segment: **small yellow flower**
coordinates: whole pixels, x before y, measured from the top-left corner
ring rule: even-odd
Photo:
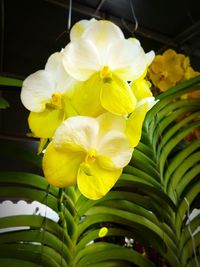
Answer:
[[[154,85],[160,89],[162,91],[164,91],[171,87],[175,85],[183,79],[184,71],[182,64],[183,59],[182,55],[178,54],[173,50],[172,49],[168,49],[162,54],[164,55],[157,55],[153,61],[149,68],[149,76]]]
[[[154,85],[162,91],[164,91],[173,86],[185,80],[187,80],[200,74],[199,72],[195,71],[194,70],[190,65],[190,61],[189,57],[184,56],[186,55],[176,53],[173,49],[168,49],[162,54],[164,55],[157,55],[150,66],[148,72],[150,80],[152,81]]]
[[[108,231],[108,228],[106,227],[102,227],[99,231],[99,232],[98,236],[101,238],[107,235]]]

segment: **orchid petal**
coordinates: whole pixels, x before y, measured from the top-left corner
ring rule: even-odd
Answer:
[[[147,65],[149,66],[151,64],[155,57],[155,52],[153,51],[149,51],[151,52],[146,53],[146,57]]]
[[[80,167],[78,173],[78,177],[77,181],[78,183],[78,187],[81,193],[86,197],[90,199],[95,200],[99,199],[105,195],[114,185],[119,178],[122,172],[122,169],[118,169],[110,171],[105,169],[101,168],[97,162],[93,164],[88,166],[83,163]]]
[[[84,158],[85,155],[82,153],[76,153],[69,150],[70,151],[61,151],[55,148],[52,142],[48,145],[48,146],[44,155],[43,162],[43,170],[46,178],[48,182],[52,185],[59,187],[65,187],[75,185],[77,181],[77,175],[79,167]]]
[[[55,86],[54,88],[50,88],[55,92],[66,93],[72,87],[75,82],[75,80],[68,74],[64,68],[62,60],[63,60],[63,52],[56,52],[50,56],[45,66],[45,70],[49,73],[51,74],[55,81]]]
[[[109,82],[105,82],[102,84],[101,93],[100,97],[102,105],[106,110],[112,113],[119,115],[123,115],[132,112],[135,107],[136,103],[136,100],[130,88],[127,83],[117,77],[117,76],[113,75],[112,80]]]
[[[124,132],[126,127],[126,119],[122,116],[118,116],[108,112],[101,114],[97,119],[99,123],[99,133],[98,137],[100,141],[102,137],[110,131],[113,130],[121,132]]]
[[[99,20],[101,21],[96,21],[91,24],[85,31],[83,35],[83,38],[89,40],[94,44],[97,49],[101,59],[101,64],[105,66],[108,49],[114,42],[124,39],[124,37],[123,33],[120,28],[113,23],[109,21],[103,20]]]
[[[138,144],[140,140],[142,132],[142,128],[143,122],[145,118],[146,114],[149,109],[149,107],[148,103],[144,103],[136,108],[130,116],[127,121],[127,123],[126,134],[132,147],[136,147]]]
[[[138,79],[140,80],[133,81],[131,84],[131,88],[133,92],[133,93],[138,101],[139,101],[144,98],[149,97],[153,96],[152,95],[152,93],[150,89],[150,82],[147,81],[143,79]]]
[[[73,77],[78,80],[83,81],[87,80],[90,76],[100,69],[100,61],[98,53],[96,47],[89,40],[85,40],[81,39],[74,42],[69,43],[65,48],[63,52],[63,62],[65,70]]]
[[[94,118],[82,116],[74,116],[76,117],[71,117],[64,121],[56,131],[54,136],[53,138],[54,144],[56,148],[62,148],[64,152],[64,150],[66,150],[70,149],[74,151],[85,151],[92,147],[96,147],[96,141],[99,128],[98,121]]]
[[[126,166],[129,162],[132,156],[133,149],[131,147],[129,141],[124,133],[117,131],[112,130],[114,131],[110,131],[99,140],[98,148],[98,152],[100,156],[105,156],[110,160],[111,160],[114,165],[115,168],[122,168]],[[100,163],[100,165],[104,168],[109,168],[110,164],[106,165],[104,165],[105,161],[101,161],[101,157],[99,157]]]
[[[75,23],[70,32],[70,40],[73,41],[77,40],[82,37],[83,34],[88,27],[92,25],[96,20],[94,18],[90,20],[81,20],[76,23]]]
[[[147,67],[147,59],[143,49],[142,48],[135,40],[135,42],[128,40],[123,39],[125,40],[120,40],[116,42],[110,47],[108,55],[107,64],[111,69],[117,75],[122,79],[128,81],[134,80],[140,77],[144,72]]]
[[[35,112],[41,112],[45,109],[46,105],[46,104],[51,97],[53,88],[55,87],[55,82],[51,74],[44,70],[40,70],[30,75],[24,80],[22,89],[21,94],[21,100],[24,106],[29,110]]]
[[[52,109],[46,109],[45,111],[41,112],[31,112],[28,118],[28,120],[29,126],[32,132],[36,137],[45,138],[51,138],[53,135],[58,126],[60,125],[64,118],[64,111],[59,109],[55,109],[51,110]]]
[[[77,112],[81,115],[95,117],[99,115],[105,111],[102,106],[100,100],[100,90],[102,83],[99,76],[99,73],[96,73],[90,78],[85,82],[81,82],[75,86],[75,89],[71,99],[71,103],[74,107]]]

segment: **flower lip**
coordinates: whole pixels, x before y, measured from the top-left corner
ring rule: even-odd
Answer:
[[[86,155],[85,159],[85,163],[90,164],[94,163],[94,162],[96,159],[96,155],[97,153],[95,149],[93,148],[89,149],[89,150]]]
[[[103,82],[107,83],[105,82],[110,83],[112,80],[112,73],[109,67],[110,66],[105,65],[105,67],[104,65],[100,72],[100,77],[103,81]]]
[[[62,96],[60,92],[56,92],[52,94],[51,99],[51,104],[56,108],[61,109],[62,107]]]

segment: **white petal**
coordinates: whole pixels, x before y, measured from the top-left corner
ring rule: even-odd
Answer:
[[[113,70],[115,74],[119,76],[121,79],[129,81],[137,78],[141,76],[145,70],[145,69],[147,65],[146,56],[143,49],[142,48],[139,44],[138,42],[134,42],[129,40],[121,40],[117,42],[116,42],[110,47],[109,51],[109,55],[107,60],[108,64],[109,67]]]
[[[81,38],[86,29],[92,25],[96,20],[93,18],[90,20],[81,20],[76,23],[75,23],[70,32],[70,40],[73,41],[77,40],[77,39]]]
[[[124,39],[124,37],[123,33],[119,27],[113,23],[109,21],[103,20],[99,20],[101,21],[96,21],[91,24],[90,27],[87,28],[82,36],[86,39],[90,40],[95,46],[97,49],[101,59],[101,64],[105,66],[105,59],[106,59],[109,46],[114,42]]]
[[[99,127],[98,123],[96,119],[84,116],[74,116],[76,117],[71,117],[69,118],[61,124],[61,126],[57,129],[53,138],[53,142],[56,148],[65,149],[63,150],[68,149],[82,151],[86,151],[90,148],[95,148],[96,146],[97,139]]]
[[[65,48],[63,52],[63,62],[65,70],[73,77],[78,80],[84,81],[88,79],[93,73],[99,70],[100,70],[100,61],[98,53],[94,45],[90,41],[86,40],[79,39],[77,41],[69,43]]]
[[[26,78],[23,83],[21,94],[21,100],[24,106],[29,110],[35,112],[40,112],[44,110],[46,104],[49,100],[50,99],[55,86],[55,82],[54,79],[51,74],[44,70],[39,70]]]
[[[122,133],[114,130],[109,132],[99,140],[98,151],[99,156],[103,156],[106,157],[112,161],[116,169],[117,168],[122,168],[126,166],[129,162],[131,158],[133,150],[134,149],[130,147],[130,144],[125,134]]]
[[[155,100],[155,98],[153,97],[146,97],[148,98],[144,98],[138,102],[136,107],[138,107],[144,104],[145,103],[147,103],[149,107],[150,110],[158,101],[159,103],[159,100]]]
[[[64,68],[63,62],[63,52],[56,52],[50,56],[46,64],[45,69],[46,70],[51,74],[55,82],[55,86],[54,91],[57,92],[64,93],[68,91],[68,90],[75,82],[74,78],[73,78],[68,74]]]
[[[155,57],[155,52],[153,51],[151,51],[147,53],[146,54],[147,65],[149,66],[152,62]]]

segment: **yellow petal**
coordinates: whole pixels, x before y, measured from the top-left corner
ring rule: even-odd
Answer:
[[[136,99],[131,90],[128,84],[114,75],[112,75],[112,79],[110,81],[102,83],[101,93],[100,97],[102,105],[106,110],[110,112],[118,115],[122,115],[127,114],[133,111],[135,107],[136,103]]]
[[[153,96],[152,95],[152,91],[151,93],[150,86],[151,86],[149,82],[143,79],[144,80],[138,79],[140,80],[137,80],[131,83],[131,88],[137,100],[138,101],[139,101],[144,98],[149,97]]]
[[[96,161],[94,164],[87,166],[83,166],[86,164],[84,162],[79,169],[78,174],[78,186],[81,193],[86,197],[90,199],[96,200],[102,198],[114,185],[119,178],[122,172],[122,169],[118,169],[111,171],[106,170],[101,168],[98,164]],[[88,171],[86,171],[86,167],[88,168]]]
[[[156,73],[156,74],[161,72],[165,70],[165,63],[163,57],[164,56],[158,55],[157,55],[154,60],[150,66],[151,70],[155,73]]]
[[[43,153],[42,152],[43,150],[48,141],[48,138],[40,138],[40,142],[39,142],[37,154]]]
[[[75,86],[75,89],[71,99],[71,103],[75,109],[79,114],[79,115],[90,116],[95,117],[101,114],[105,111],[101,104],[100,99],[100,91],[102,83],[99,76],[99,73],[96,73],[89,79],[85,82],[81,83],[81,82]]]
[[[100,127],[99,128],[99,133],[98,135],[100,140],[101,140],[103,136],[109,132],[109,131],[114,130],[125,133],[124,132],[126,127],[126,119],[122,116],[118,116],[108,112],[101,114],[97,119],[99,123]]]
[[[177,53],[172,49],[167,49],[163,54],[164,60],[169,60],[177,56]]]
[[[127,121],[126,134],[129,139],[130,142],[132,147],[136,147],[140,140],[142,131],[142,127],[144,119],[148,110],[149,110],[149,106],[148,103],[144,103],[144,104],[137,107],[128,119]]]
[[[64,118],[64,111],[59,109],[46,109],[45,111],[36,113],[35,112],[31,112],[28,118],[28,120],[29,126],[31,130],[36,137],[44,138],[48,138],[52,137],[55,131],[59,125],[60,125]]]
[[[48,146],[44,155],[43,162],[43,168],[44,174],[48,182],[52,185],[59,187],[66,187],[68,186],[75,185],[77,181],[77,173],[81,162],[83,162],[85,155],[84,153],[78,153],[70,151],[63,151],[56,149],[55,148],[52,142],[51,142]]]
[[[178,82],[183,78],[184,72],[183,68],[182,68],[179,66],[172,66],[174,67],[169,70],[171,71],[168,71],[168,77],[171,81],[176,83],[177,82]]]
[[[172,80],[165,78],[167,79],[162,80],[158,82],[157,86],[161,91],[165,91],[175,85],[177,83],[170,81]]]

